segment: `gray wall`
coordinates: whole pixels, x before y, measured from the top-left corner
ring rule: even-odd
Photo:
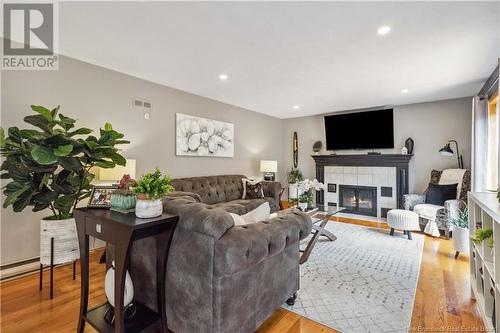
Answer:
[[[400,153],[406,138],[411,137],[415,142],[414,154],[410,166],[410,192],[421,192],[425,189],[429,181],[429,174],[432,169],[441,169],[458,166],[456,158],[442,156],[437,152],[445,144],[448,139],[454,139],[458,141],[464,160],[465,167],[470,169],[471,143],[471,98],[456,99],[416,104],[398,106],[394,107],[394,123],[395,149],[379,150],[384,153]],[[297,131],[299,144],[299,167],[307,178],[315,178],[314,162],[310,155],[312,154],[312,144],[320,139],[325,147],[325,134],[323,116],[311,116],[283,120],[283,145],[284,149],[283,164],[282,180],[285,181],[285,171],[292,169],[292,157],[291,152],[293,131]],[[346,151],[341,153],[366,153],[366,151]],[[326,153],[323,149],[322,153]]]
[[[1,82],[2,105],[1,127],[24,126],[22,118],[30,113],[29,104],[36,104],[51,107],[61,105],[61,113],[79,119],[78,124],[96,130],[109,120],[117,130],[125,133],[131,144],[123,147],[125,157],[137,159],[137,176],[156,167],[175,177],[200,175],[235,174],[259,175],[259,159],[277,160],[281,165],[282,120],[156,84],[62,56],[59,71],[3,71]],[[235,123],[235,158],[175,157],[175,112],[200,116]],[[48,214],[43,212],[35,214],[28,210],[20,214],[15,214],[9,209],[1,209],[1,264],[39,256],[39,219]],[[132,97],[140,97],[153,102],[153,109],[150,120],[145,120],[142,112],[132,107]]]
[[[307,177],[314,177],[314,163],[310,156],[313,143],[318,140],[324,141],[323,116],[318,116],[281,120],[153,83],[62,56],[59,71],[3,71],[1,82],[1,123],[2,127],[24,126],[22,118],[30,112],[29,104],[51,106],[61,105],[61,112],[78,119],[81,126],[97,129],[109,120],[117,130],[124,132],[132,144],[124,147],[124,156],[137,159],[137,175],[157,167],[175,177],[237,173],[259,175],[259,159],[276,159],[279,167],[278,179],[286,181],[286,173],[291,167],[291,139],[293,131],[297,131],[299,139],[299,166]],[[453,138],[459,141],[466,166],[470,166],[471,98],[451,100],[395,107],[395,151],[399,152],[406,137],[412,137],[415,141],[415,154],[411,166],[411,191],[423,191],[428,181],[428,174],[432,168],[441,169],[455,166],[455,159],[440,156],[437,152],[447,140]],[[176,112],[185,113],[235,123],[235,158],[175,157],[175,130],[174,121]],[[39,256],[39,221],[46,213],[33,213],[28,210],[20,214],[15,214],[9,209],[2,209],[0,226],[1,240],[0,265]],[[132,107],[132,97],[139,97],[153,102],[153,109],[150,120],[145,120],[142,112]]]

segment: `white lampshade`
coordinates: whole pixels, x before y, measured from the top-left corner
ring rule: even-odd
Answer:
[[[118,165],[113,168],[99,168],[99,180],[104,181],[118,181],[122,179],[123,175],[130,175],[131,179],[135,179],[136,173],[136,159],[126,159],[126,166],[118,166]]]
[[[263,172],[270,172],[274,173],[277,172],[277,161],[269,160],[261,160],[260,163],[260,171]]]

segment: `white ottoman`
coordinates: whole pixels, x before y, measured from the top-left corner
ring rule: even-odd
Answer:
[[[411,241],[411,231],[420,231],[419,221],[419,217],[415,212],[407,210],[399,209],[393,209],[387,212],[387,223],[391,228],[390,235],[393,236],[394,234],[394,229],[403,230]]]

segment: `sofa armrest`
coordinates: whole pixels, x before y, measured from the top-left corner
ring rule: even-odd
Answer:
[[[406,210],[410,210],[413,211],[413,209],[416,205],[425,203],[425,194],[405,194],[404,196],[403,194],[404,207]]]
[[[220,276],[225,275],[229,275],[257,264],[269,257],[281,252],[287,247],[292,245],[297,247],[297,266],[299,255],[299,241],[310,234],[312,227],[311,218],[304,213],[299,211],[295,211],[268,220],[241,226],[236,226],[227,231],[215,244],[215,258],[214,262],[216,275]]]
[[[279,199],[280,193],[282,186],[280,182],[272,181],[264,181],[263,183],[262,181],[263,187],[263,192],[265,197],[269,197],[274,198],[276,205],[277,209],[279,209]]]
[[[217,240],[228,230],[234,226],[234,222],[232,217],[227,212],[220,208],[216,208],[212,206],[203,203],[197,202],[194,198],[182,196],[183,197],[171,198],[167,197],[162,204],[165,212],[179,216],[179,222],[177,228],[181,228],[187,230],[203,234],[211,237]]]

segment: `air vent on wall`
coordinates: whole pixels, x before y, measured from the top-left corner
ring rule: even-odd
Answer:
[[[144,118],[144,119],[149,120],[150,118],[150,112],[152,109],[152,103],[141,98],[138,98],[134,97],[133,100],[133,107],[138,109],[143,112]]]
[[[139,98],[135,98],[134,97],[133,102],[134,107],[136,107],[151,110],[152,108],[152,103],[143,99]]]

